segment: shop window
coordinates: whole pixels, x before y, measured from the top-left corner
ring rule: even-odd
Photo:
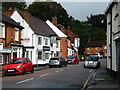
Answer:
[[[29,58],[29,51],[26,51],[26,57]]]
[[[42,59],[42,52],[38,52],[38,59]]]
[[[45,53],[45,59],[49,59],[49,53]]]

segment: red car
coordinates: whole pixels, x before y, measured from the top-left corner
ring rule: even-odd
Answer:
[[[32,62],[27,58],[15,58],[11,60],[9,64],[6,64],[5,68],[4,66],[4,73],[7,74],[24,74],[29,71],[32,73],[34,72],[34,68]]]
[[[67,59],[67,63],[70,64],[76,64],[77,63],[78,65],[79,62],[77,56],[68,56]]]

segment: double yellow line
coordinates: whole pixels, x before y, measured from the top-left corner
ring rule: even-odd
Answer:
[[[87,80],[85,84],[84,83],[84,87],[80,90],[84,90],[88,82],[91,77],[95,72],[95,69],[90,75]]]

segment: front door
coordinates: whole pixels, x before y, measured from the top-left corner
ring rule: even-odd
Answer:
[[[116,41],[116,54],[118,66],[119,73],[120,71],[120,40]]]
[[[17,58],[17,53],[15,52],[13,52],[13,58]]]

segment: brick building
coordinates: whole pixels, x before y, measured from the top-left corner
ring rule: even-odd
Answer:
[[[95,53],[102,53],[104,57],[105,55],[106,57],[106,42],[104,41],[89,41],[86,46],[85,51],[86,56],[87,55],[91,55]]]
[[[12,58],[18,58],[22,57],[23,51],[22,47],[23,47],[21,44],[21,30],[24,28],[21,26],[16,22],[8,16],[3,13],[4,14],[0,14],[0,18],[2,18],[2,22],[0,22],[0,65],[3,65],[10,62]]]

